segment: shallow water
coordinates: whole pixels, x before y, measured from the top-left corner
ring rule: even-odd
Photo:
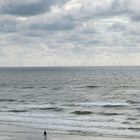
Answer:
[[[135,137],[140,138],[140,67],[58,67],[54,67],[50,68],[0,68],[0,125],[8,125],[39,129],[47,129],[47,131],[51,133],[68,134],[76,134],[100,136],[130,137]]]

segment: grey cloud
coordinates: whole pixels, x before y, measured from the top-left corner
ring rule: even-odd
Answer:
[[[129,4],[127,0],[113,0],[110,7],[109,12],[110,10],[110,14],[119,15],[120,14],[124,14],[128,12],[128,6]]]
[[[112,0],[112,2],[109,8],[105,9],[106,10],[101,11],[101,16],[123,16],[123,15],[130,18],[132,22],[133,21],[139,21],[140,19],[140,15],[139,13],[140,11],[137,10],[136,5],[139,4],[135,2],[137,1],[127,0]],[[99,15],[97,13],[97,17],[98,16],[100,16],[100,12]]]
[[[116,32],[120,32],[127,31],[126,25],[124,24],[118,23],[114,23],[114,24],[108,27],[107,30],[108,31]]]
[[[133,21],[139,21],[140,17],[140,10],[137,9],[139,9],[138,6],[136,5],[139,5],[140,7],[140,2],[137,4],[136,1],[132,2],[132,0],[110,0],[110,2],[105,1],[107,2],[104,5],[101,0],[101,2],[102,4],[98,5],[92,5],[93,1],[91,0],[90,2],[90,0],[86,3],[83,3],[81,7],[77,10],[77,8],[74,12],[73,9],[70,14],[75,20],[77,19],[81,20],[85,19],[86,20],[90,19],[94,19],[96,20],[97,18],[102,19],[110,17],[121,16],[125,16],[129,18]],[[135,8],[136,6],[137,6],[137,8]],[[75,15],[77,16],[74,16]]]
[[[12,19],[8,18],[10,19],[5,18],[7,19],[3,18],[5,19],[0,19],[0,32],[5,33],[17,32],[18,28],[18,22],[16,20]]]
[[[30,29],[35,30],[41,30],[54,31],[58,31],[63,30],[61,31],[66,30],[71,30],[75,28],[76,28],[77,23],[75,21],[71,21],[68,16],[61,16],[57,17],[49,21],[47,19],[46,21],[41,23],[41,22],[34,23],[30,25]]]
[[[139,22],[140,20],[140,15],[138,14],[133,14],[131,17],[131,21]]]
[[[64,4],[67,1],[65,0],[22,0],[24,1],[20,0],[19,1],[15,0],[8,0],[4,1],[0,0],[0,13],[3,14],[13,15],[20,16],[32,16],[44,13],[49,10],[50,10],[51,5],[52,6]]]
[[[80,35],[81,34],[89,35],[89,34],[93,35],[97,33],[97,31],[94,26],[93,24],[92,27],[87,26],[85,27],[81,27],[81,29],[79,31]],[[91,26],[91,25],[90,24],[90,26]]]
[[[101,12],[101,15],[106,16],[117,16],[122,15],[127,13],[128,11],[127,5],[128,5],[126,0],[112,0],[111,5]],[[98,17],[98,14],[97,15]]]
[[[63,21],[59,22],[60,21],[56,22],[58,21],[55,22],[42,24],[43,23],[37,24],[35,24],[31,25],[31,29],[36,30],[40,30],[55,31],[66,30],[70,30],[75,28],[75,24],[67,21]]]

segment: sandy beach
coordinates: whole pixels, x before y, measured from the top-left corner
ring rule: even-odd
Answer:
[[[55,136],[51,135],[48,139],[49,140],[131,140],[128,138],[113,138],[103,137],[99,137],[85,136],[74,136],[76,135],[73,136],[69,135],[71,136],[65,135],[53,135]]]
[[[86,136],[70,135],[57,135],[49,134],[47,138],[47,139],[48,140],[137,140],[139,139],[125,138],[117,138],[101,137]],[[29,134],[27,135],[23,134],[25,135],[21,134],[19,135],[18,133],[17,135],[9,136],[0,136],[0,139],[2,140],[46,140],[46,139],[44,139],[44,136],[40,134],[41,135],[37,135]]]
[[[0,125],[0,140],[42,140],[46,140],[46,139],[44,139],[43,130],[34,129],[28,128],[24,128],[17,126],[17,127],[9,125]],[[103,137],[87,136],[73,135],[57,134],[47,134],[47,139],[48,140],[137,140],[140,138],[119,138]]]

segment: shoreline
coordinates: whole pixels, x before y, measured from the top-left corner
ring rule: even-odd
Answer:
[[[18,126],[6,125],[0,125],[0,140],[45,140],[44,137],[43,132],[45,131],[42,129],[35,129],[22,127]],[[139,138],[131,138],[111,137],[107,136],[109,137],[103,136],[104,137],[98,136],[86,136],[78,135],[62,134],[52,134],[48,133],[47,136],[47,140],[135,140],[139,140]]]
[[[29,135],[25,134],[19,134],[21,135],[17,134],[18,135],[14,134],[16,135],[2,136],[0,136],[0,140],[135,140],[139,140],[139,137],[138,139],[134,138],[135,139],[131,138],[119,138],[103,137],[87,136],[73,135],[69,135],[53,134],[49,134],[47,135],[47,139],[45,139],[43,135],[42,134],[38,135],[28,134]]]
[[[47,140],[137,140],[139,139],[127,138],[120,138],[106,137],[101,137],[91,136],[87,136],[73,135],[51,135],[47,138],[50,138]]]

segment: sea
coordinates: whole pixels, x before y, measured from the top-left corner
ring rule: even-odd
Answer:
[[[17,126],[21,128],[31,128],[39,130],[47,130],[48,133],[57,134],[83,135],[90,136],[102,136],[117,137],[136,138],[140,138],[140,67],[118,66],[98,66],[94,67],[22,67],[4,68],[0,68],[0,126],[6,125],[7,126]]]

